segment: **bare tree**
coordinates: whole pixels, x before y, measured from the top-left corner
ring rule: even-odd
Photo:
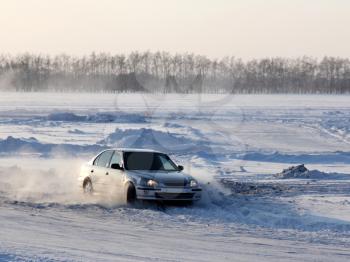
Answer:
[[[281,57],[256,59],[245,61],[232,56],[219,59],[209,59],[205,56],[186,53],[172,55],[166,52],[159,52],[153,53],[148,52],[133,52],[128,55],[121,54],[113,55],[106,53],[92,53],[88,56],[77,57],[63,54],[52,57],[45,55],[24,53],[14,56],[4,54],[0,56],[0,80],[11,74],[11,81],[6,81],[7,89],[11,88],[23,91],[42,91],[51,90],[62,91],[127,92],[139,92],[147,90],[151,92],[177,92],[246,93],[350,93],[350,62],[348,58],[326,57],[320,60],[306,56],[294,59]]]

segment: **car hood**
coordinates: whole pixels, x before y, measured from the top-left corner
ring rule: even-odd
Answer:
[[[142,177],[150,179],[153,179],[160,182],[173,181],[182,181],[187,179],[187,180],[192,178],[191,176],[183,172],[178,172],[154,171],[136,171],[126,170],[127,174],[134,177]]]

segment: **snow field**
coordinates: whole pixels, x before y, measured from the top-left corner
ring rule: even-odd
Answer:
[[[0,220],[3,226],[0,238],[0,260],[127,261],[252,261],[256,260],[267,261],[345,261],[349,260],[350,204],[350,158],[349,137],[350,96],[248,96],[172,95],[54,94],[27,94],[5,93],[0,98]],[[168,153],[203,184],[205,192],[202,200],[190,207],[149,205],[131,208],[124,205],[119,199],[102,197],[94,199],[86,199],[77,187],[76,178],[81,163],[106,147],[152,147]],[[303,163],[311,172],[275,177],[284,169]]]

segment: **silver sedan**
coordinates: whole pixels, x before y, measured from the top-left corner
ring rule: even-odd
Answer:
[[[151,150],[137,149],[113,149],[103,151],[87,163],[82,166],[79,178],[79,184],[87,194],[100,193],[106,193],[121,194],[129,204],[139,199],[146,200],[159,200],[163,201],[174,200],[191,202],[200,199],[202,190],[196,179],[189,175],[183,172],[183,166],[177,165],[173,162],[167,154]]]

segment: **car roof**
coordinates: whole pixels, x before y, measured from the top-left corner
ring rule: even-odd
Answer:
[[[135,148],[114,148],[111,150],[114,150],[124,152],[146,152],[161,153],[161,152],[151,149],[147,149]]]
[[[109,151],[129,152],[147,152],[160,153],[164,154],[163,153],[155,150],[149,149],[131,148],[111,148],[104,150],[100,152],[99,153],[99,154],[93,157],[88,163],[92,164],[96,159],[99,156],[104,152]]]

